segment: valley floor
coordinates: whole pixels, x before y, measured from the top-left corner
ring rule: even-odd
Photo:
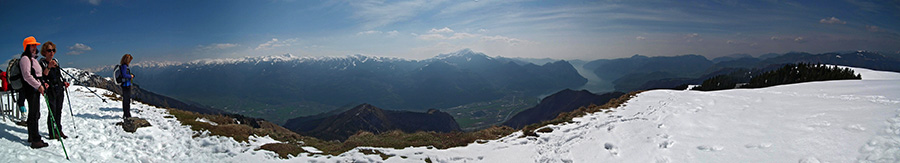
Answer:
[[[739,89],[709,92],[657,90],[644,92],[610,113],[595,113],[574,119],[572,123],[548,126],[553,131],[540,133],[538,137],[520,137],[521,131],[497,140],[481,141],[467,146],[441,150],[427,147],[413,147],[398,149],[359,147],[379,151],[389,157],[384,161],[380,155],[367,155],[355,149],[337,156],[303,155],[284,160],[277,158],[274,153],[255,149],[273,139],[255,138],[249,143],[240,143],[228,138],[203,134],[194,138],[195,133],[167,114],[165,110],[139,104],[135,105],[135,115],[149,120],[153,126],[139,129],[134,133],[127,133],[113,123],[121,120],[121,103],[104,103],[78,85],[70,88],[77,129],[72,128],[73,119],[65,107],[63,117],[63,132],[72,137],[65,139],[66,147],[73,162],[293,162],[301,161],[344,162],[421,162],[426,159],[436,162],[856,162],[900,162],[900,115],[900,73],[884,72],[853,68],[863,75],[863,80],[826,81],[786,85],[757,89]],[[25,145],[26,129],[6,120],[0,123],[0,162],[65,162],[59,142],[47,140],[51,147],[39,149],[31,149]],[[40,123],[42,135],[46,137],[46,107]]]

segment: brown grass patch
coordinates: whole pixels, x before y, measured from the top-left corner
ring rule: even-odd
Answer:
[[[423,132],[407,133],[397,130],[392,131],[379,134],[374,134],[370,132],[360,132],[352,136],[343,142],[331,141],[324,141],[309,137],[304,137],[305,144],[316,148],[324,152],[324,154],[337,155],[350,150],[356,147],[363,146],[393,148],[398,149],[408,147],[426,146],[433,147],[440,149],[444,149],[454,147],[464,146],[479,140],[489,140],[496,139],[516,131],[509,127],[503,126],[501,127],[496,126],[474,132],[451,132],[447,133],[427,132]]]
[[[250,135],[257,135],[261,136],[268,135],[274,139],[284,142],[293,142],[299,140],[301,136],[282,127],[265,121],[260,121],[260,128],[254,128],[250,126],[242,124],[237,124],[232,118],[221,115],[210,115],[174,109],[167,109],[170,114],[174,115],[176,119],[186,125],[190,125],[192,130],[199,131],[207,130],[212,135],[226,136],[232,138],[237,141],[246,142],[248,141]],[[196,121],[199,118],[204,118],[209,120],[209,121],[217,123],[219,125],[213,125],[209,123]]]
[[[105,93],[102,95],[114,101],[122,101],[122,98],[116,94],[109,92]]]
[[[277,151],[279,152],[275,152],[279,155],[279,157],[283,159],[287,159],[289,155],[298,156],[300,153],[307,152],[301,148],[301,145],[293,143],[270,143],[262,146],[259,149],[267,150],[272,151]]]
[[[376,154],[380,156],[383,159],[381,160],[385,160],[395,155],[389,155],[382,152],[378,150],[370,149],[359,149],[359,152],[368,155],[372,155]]]

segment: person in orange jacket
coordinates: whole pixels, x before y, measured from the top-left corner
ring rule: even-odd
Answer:
[[[28,107],[32,109],[28,113],[28,117],[26,121],[28,133],[28,140],[31,144],[31,148],[41,148],[46,147],[49,145],[41,140],[38,129],[38,122],[40,118],[40,97],[46,88],[46,86],[39,81],[43,74],[41,73],[43,70],[38,62],[37,55],[37,45],[41,44],[33,37],[27,37],[23,42],[24,51],[19,61],[19,67],[22,75],[22,79],[25,83],[20,90],[22,96],[28,103]]]

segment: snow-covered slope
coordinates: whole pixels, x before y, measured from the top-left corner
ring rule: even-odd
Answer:
[[[830,81],[795,84],[759,89],[740,89],[711,92],[655,90],[642,93],[611,113],[597,113],[574,119],[575,123],[549,126],[554,131],[547,133],[539,133],[540,137],[518,138],[518,133],[496,141],[447,150],[433,150],[422,148],[415,148],[399,150],[386,149],[385,153],[415,158],[430,157],[434,160],[449,161],[520,162],[858,162],[900,162],[900,115],[900,74],[853,68],[863,75],[863,80]]]
[[[198,137],[192,138],[195,133],[188,126],[183,126],[165,110],[137,103],[132,104],[132,115],[137,117],[146,118],[153,126],[139,129],[134,133],[125,132],[121,127],[114,124],[122,121],[122,102],[106,99],[111,103],[103,103],[100,98],[89,92],[84,86],[73,86],[68,89],[71,96],[72,115],[69,110],[68,104],[63,108],[62,121],[62,130],[69,138],[63,142],[72,162],[209,162],[222,159],[237,161],[249,161],[274,157],[274,153],[266,151],[259,151],[253,150],[265,143],[275,141],[268,137],[256,138],[250,143],[239,143],[230,138],[202,134]],[[15,125],[9,118],[0,122],[0,162],[64,162],[65,158],[61,144],[57,140],[47,140],[49,131],[46,125],[48,115],[46,103],[42,99],[41,114],[39,125],[41,135],[50,146],[45,148],[37,149],[31,149],[26,141],[27,135],[27,127]],[[97,88],[91,88],[101,95],[110,93],[109,91]],[[9,102],[4,100],[4,104]]]
[[[499,139],[443,150],[425,147],[413,147],[402,149],[392,149],[361,147],[392,155],[386,162],[420,162],[426,158],[436,162],[856,162],[900,162],[900,116],[900,73],[884,72],[853,68],[862,75],[863,80],[828,81],[785,85],[759,89],[739,89],[710,92],[657,90],[642,93],[611,113],[596,113],[577,118],[571,123],[547,126],[554,131],[520,139],[520,132]],[[312,161],[335,162],[382,162],[381,156],[361,154],[357,149],[335,157],[305,155],[285,160],[276,159],[272,152],[254,150],[257,146],[273,140],[259,137],[252,143],[238,143],[231,139],[217,136],[201,136],[193,138],[194,132],[173,118],[166,118],[167,113],[163,110],[139,104],[135,106],[135,116],[147,118],[153,126],[138,129],[136,133],[126,133],[113,124],[121,119],[120,103],[103,103],[82,87],[74,86],[70,90],[77,129],[72,128],[72,116],[64,108],[63,129],[71,138],[64,140],[73,162],[307,162]],[[0,123],[0,162],[60,162],[64,160],[59,142],[46,140],[51,146],[40,149],[30,149],[25,145],[26,129],[7,120]],[[46,107],[40,123],[42,135],[46,136]]]

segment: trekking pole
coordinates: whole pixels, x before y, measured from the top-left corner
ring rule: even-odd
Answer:
[[[48,107],[49,117],[52,124],[52,127],[50,127],[54,130],[50,132],[54,133],[57,137],[58,141],[60,142],[67,160],[69,160],[69,157],[67,153],[66,149],[62,140],[63,139],[60,133],[61,133],[59,127],[57,127],[52,110],[49,106],[50,106],[49,99],[45,94],[42,94],[44,97]]]
[[[72,110],[71,101],[71,99],[69,95],[68,90],[67,88],[63,88],[66,90],[66,99],[67,99],[70,112],[70,114],[72,117],[72,119],[73,129],[77,129],[76,124],[74,118],[75,120],[74,114]],[[77,136],[76,137],[77,139]]]
[[[83,87],[87,89],[99,98],[105,103],[107,103],[106,99],[105,99],[101,96],[96,93],[96,92],[89,88],[90,87],[84,86],[86,87]],[[67,72],[67,71],[60,69],[60,70],[69,76],[73,80],[75,80],[75,77]]]

